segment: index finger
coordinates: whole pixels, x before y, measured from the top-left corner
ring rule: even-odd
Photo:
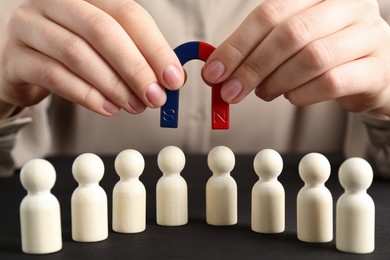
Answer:
[[[184,73],[181,65],[173,51],[166,41],[151,17],[143,8],[133,1],[128,0],[104,1],[93,0],[85,1],[78,1],[77,5],[71,0],[61,0],[63,4],[52,4],[55,0],[42,1],[43,9],[49,10],[46,14],[51,14],[50,18],[85,39],[114,69],[143,102],[150,107],[159,107],[165,102],[164,92],[161,88],[160,84],[167,88],[174,89],[181,87],[184,81]]]
[[[253,10],[234,32],[214,51],[205,64],[202,71],[204,79],[208,82],[213,84],[222,82],[228,78],[234,71],[265,38],[275,27],[289,17],[301,11],[317,4],[324,0],[303,0],[299,1],[291,0],[270,0],[263,3]]]
[[[130,37],[136,47],[143,56],[154,71],[159,80],[166,88],[175,89],[182,86],[184,83],[184,71],[177,57],[157,26],[153,19],[147,11],[137,3],[134,1],[126,0],[118,1],[110,1],[88,0],[92,4],[106,11],[115,18],[115,19],[123,28]],[[167,75],[171,72],[176,69],[176,73],[180,73],[180,75]]]

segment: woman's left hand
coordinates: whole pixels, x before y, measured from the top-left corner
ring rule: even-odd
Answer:
[[[370,111],[390,115],[390,27],[380,16],[378,4],[376,0],[300,0],[268,0],[258,6],[243,22],[234,33],[223,42],[210,56],[203,69],[203,78],[211,84],[223,83],[221,94],[224,100],[230,103],[238,103],[254,89],[257,96],[264,100],[270,101],[283,94],[291,103],[300,106],[308,105],[331,99],[337,100],[343,108],[353,112]]]

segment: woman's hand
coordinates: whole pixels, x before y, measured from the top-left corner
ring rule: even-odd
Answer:
[[[291,103],[301,106],[307,105],[335,98],[348,111],[372,111],[390,115],[390,27],[380,16],[377,2],[373,0],[269,0],[261,4],[248,16],[234,33],[213,52],[203,68],[203,78],[210,83],[223,83],[221,94],[224,100],[230,103],[238,103],[254,89],[257,96],[266,101],[270,101],[283,94]]]
[[[108,116],[115,114],[122,108],[133,114],[142,112],[147,107],[156,108],[164,104],[166,99],[164,88],[175,89],[181,87],[184,81],[184,72],[177,57],[160,32],[150,15],[133,0],[88,0],[84,1],[64,0],[29,0],[14,11],[9,21],[6,39],[1,50],[0,81],[0,100],[9,104],[22,107],[36,104],[52,92],[98,113]]]

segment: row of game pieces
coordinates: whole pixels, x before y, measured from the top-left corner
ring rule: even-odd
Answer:
[[[31,254],[44,254],[59,251],[62,247],[62,238],[59,202],[50,191],[55,184],[56,174],[53,165],[42,159],[34,159],[25,164],[21,171],[21,183],[28,193],[21,203],[20,208],[22,247],[23,252]],[[360,158],[350,158],[343,163],[339,170],[339,180],[345,191],[337,201],[336,214],[336,248],[344,252],[357,253],[371,253],[374,249],[374,236],[375,206],[370,196],[366,192],[372,182],[373,174],[371,167],[366,161]],[[318,153],[309,153],[302,158],[299,164],[299,173],[305,184],[297,195],[297,235],[299,240],[306,242],[324,243],[333,240],[333,206],[332,195],[325,185],[331,171],[329,162],[326,157]],[[107,197],[105,191],[98,185],[104,174],[104,163],[96,154],[86,153],[78,156],[72,164],[72,173],[79,185],[72,194],[71,205],[72,239],[81,242],[92,242],[104,240],[108,237],[108,226]],[[285,228],[285,194],[283,186],[277,179],[283,168],[283,161],[279,153],[271,149],[264,149],[256,155],[253,162],[254,169],[259,178],[252,188],[252,204],[251,227],[253,231],[260,233],[282,233]],[[139,178],[143,171],[145,164],[143,156],[136,150],[128,149],[118,154],[115,160],[115,169],[120,178],[113,190],[112,229],[121,233],[136,233],[144,231],[146,227],[146,190]],[[157,159],[159,168],[163,174],[156,184],[156,216],[157,224],[165,226],[176,226],[185,225],[188,221],[187,183],[180,174],[185,166],[185,155],[178,147],[169,146],[161,149]],[[229,148],[224,146],[217,146],[210,151],[207,158],[208,166],[213,174],[206,183],[206,222],[211,225],[233,225],[237,223],[237,184],[230,174],[235,164],[235,156]]]

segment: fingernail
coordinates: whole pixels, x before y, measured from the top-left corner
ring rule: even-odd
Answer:
[[[223,84],[221,91],[221,95],[224,100],[229,103],[230,103],[236,99],[242,91],[243,90],[243,86],[241,82],[240,81],[236,79],[233,79]]]
[[[213,61],[205,67],[204,71],[204,75],[203,75],[206,81],[208,81],[211,83],[216,83],[218,79],[222,76],[225,71],[225,67],[223,63],[221,61],[217,60],[216,60],[214,61]]]
[[[184,79],[182,75],[177,67],[173,65],[169,65],[165,70],[163,73],[163,77],[166,83],[171,87],[175,89],[179,88],[180,87],[184,84]]]
[[[145,110],[146,106],[137,96],[133,95],[131,95],[128,103],[132,109],[136,111],[136,112],[140,112]]]
[[[103,109],[109,113],[109,114],[113,115],[119,112],[120,108],[121,107],[119,107],[108,100],[106,100],[103,105]]]
[[[149,87],[146,93],[146,96],[149,101],[152,105],[152,107],[160,107],[165,103],[166,99],[166,95],[164,90],[158,84],[154,83],[152,83]]]

